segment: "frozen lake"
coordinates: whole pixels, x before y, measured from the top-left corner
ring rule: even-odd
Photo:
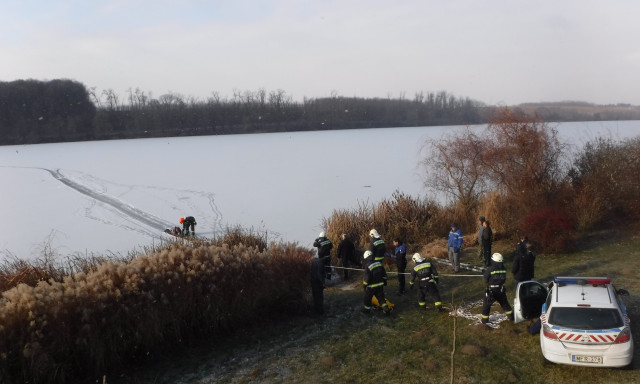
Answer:
[[[156,244],[163,238],[162,230],[177,225],[180,217],[192,215],[198,220],[197,233],[210,237],[228,226],[241,225],[267,234],[268,240],[294,241],[310,248],[321,227],[322,218],[328,218],[335,209],[353,209],[361,202],[376,203],[391,196],[396,189],[413,196],[425,196],[420,165],[422,145],[428,139],[437,139],[445,133],[462,127],[418,127],[175,138],[146,139],[11,146],[0,146],[0,175],[2,179],[0,209],[4,219],[0,222],[0,260],[11,255],[27,259],[40,255],[46,246],[59,255],[94,253],[124,254],[139,247]],[[616,139],[640,136],[640,121],[616,122],[563,123],[557,125],[562,138],[578,147],[599,135]]]

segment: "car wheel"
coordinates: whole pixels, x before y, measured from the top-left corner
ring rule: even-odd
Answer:
[[[541,358],[541,363],[543,367],[549,366],[554,364],[543,356],[545,355],[542,355]]]

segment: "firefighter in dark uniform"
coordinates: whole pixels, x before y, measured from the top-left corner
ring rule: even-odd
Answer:
[[[364,307],[361,311],[366,314],[370,314],[371,310],[373,295],[377,299],[386,315],[390,315],[390,310],[387,304],[384,292],[384,288],[387,284],[387,275],[385,269],[380,261],[375,261],[373,258],[373,253],[370,251],[365,251],[364,256],[364,274],[363,285],[365,293],[364,294]]]
[[[396,263],[398,275],[398,295],[402,295],[405,291],[405,271],[407,263],[406,256],[406,248],[402,242],[400,238],[395,238],[393,242],[395,247],[395,251],[394,256],[396,260]]]
[[[373,253],[373,257],[374,261],[383,262],[386,253],[386,246],[384,241],[379,234],[376,229],[371,229],[369,234],[371,239],[369,250]]]
[[[184,218],[180,218],[179,222],[183,225],[182,231],[182,235],[186,236],[190,235],[190,233],[189,229],[191,229],[191,234],[195,235],[195,226],[198,224],[193,216],[188,216]]]
[[[441,300],[437,286],[437,282],[439,278],[435,265],[423,258],[419,253],[415,253],[411,259],[416,263],[411,272],[410,289],[414,288],[414,282],[417,278],[419,287],[418,296],[418,304],[422,309],[426,309],[426,295],[429,294],[434,300],[435,308],[439,311],[443,311]]]
[[[331,241],[326,237],[326,234],[323,230],[315,240],[313,246],[318,248],[318,256],[320,260],[324,263],[325,268],[325,272],[327,280],[331,280],[331,261],[330,252],[333,246]]]
[[[486,290],[482,310],[481,320],[484,324],[488,323],[490,310],[493,303],[497,301],[501,306],[510,320],[513,321],[514,317],[513,311],[508,301],[504,285],[506,281],[507,272],[503,262],[503,256],[499,253],[494,253],[491,257],[491,262],[490,266],[486,268],[483,275],[484,281],[486,284]]]
[[[323,298],[323,291],[325,287],[325,266],[322,260],[316,255],[313,259],[311,265],[311,283],[312,293],[314,304],[314,310],[317,315],[324,315]]]

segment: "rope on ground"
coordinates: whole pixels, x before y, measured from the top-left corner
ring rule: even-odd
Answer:
[[[442,276],[467,277],[482,277],[482,275],[478,274],[467,274],[469,275],[456,273],[454,274],[442,274],[440,273],[437,275]],[[331,266],[331,268],[347,270],[360,271],[364,271],[364,269],[362,268],[338,267],[340,266]],[[387,271],[387,274],[402,275],[411,275],[411,273],[405,273],[407,272],[402,273],[393,271]]]
[[[454,357],[456,350],[456,334],[457,328],[456,330],[457,320],[456,322],[457,316],[457,309],[454,303],[454,291],[451,294],[451,300],[452,310],[454,314],[453,319],[453,343],[450,360],[450,383],[453,384],[454,382],[455,365],[454,364]]]

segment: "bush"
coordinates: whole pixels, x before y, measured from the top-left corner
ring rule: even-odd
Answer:
[[[335,244],[339,242],[340,235],[344,233],[348,234],[356,245],[364,249],[369,249],[369,232],[373,227],[381,234],[386,243],[388,250],[393,253],[392,240],[397,237],[402,239],[406,243],[417,243],[422,244],[428,242],[437,237],[438,228],[433,227],[433,217],[438,216],[441,209],[435,202],[426,199],[422,200],[411,197],[399,191],[395,191],[391,199],[382,201],[376,205],[370,207],[366,204],[361,204],[354,210],[335,210],[329,218],[322,221],[328,236]]]
[[[306,308],[311,251],[291,244],[273,244],[269,250],[260,252],[257,247],[202,244],[195,246],[176,242],[157,252],[140,256],[128,262],[106,262],[89,272],[65,277],[60,281],[40,281],[35,287],[21,284],[4,292],[0,301],[0,382],[75,382],[80,378],[98,377],[177,345],[206,337],[216,337],[224,331],[239,327],[246,322],[262,319],[273,311]]]
[[[523,219],[522,228],[529,238],[532,243],[539,247],[539,251],[547,253],[556,253],[569,250],[575,246],[575,233],[573,220],[572,216],[561,207],[545,208],[531,215],[527,216]]]
[[[573,204],[579,230],[587,230],[604,223],[612,223],[619,224],[623,221],[640,219],[640,153],[640,138],[617,142],[610,139],[598,138],[586,144],[583,150],[578,156],[569,175],[574,191]]]

